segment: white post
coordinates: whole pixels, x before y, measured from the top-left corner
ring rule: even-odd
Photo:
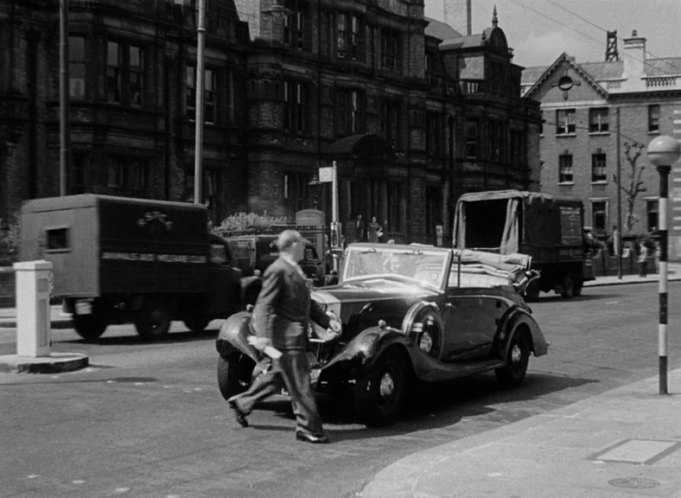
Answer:
[[[203,204],[203,150],[204,124],[205,64],[204,56],[205,36],[205,0],[199,0],[198,4],[197,27],[197,54],[196,69],[195,132],[194,197],[194,204]]]
[[[50,301],[52,270],[52,263],[43,260],[38,261],[20,262],[13,265],[15,271],[16,283],[17,344],[17,355],[30,357],[51,356],[51,324]]]
[[[332,261],[333,270],[337,273],[339,270],[339,266],[337,250],[341,245],[341,236],[338,219],[339,219],[339,202],[337,170],[337,165],[336,161],[332,161],[332,217],[331,230],[333,235],[331,239],[335,239],[335,247],[332,247],[333,260]]]

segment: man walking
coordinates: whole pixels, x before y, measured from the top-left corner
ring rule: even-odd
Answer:
[[[261,350],[270,345],[280,352],[281,356],[272,360],[272,368],[257,377],[247,391],[228,399],[229,406],[235,411],[237,421],[244,427],[248,426],[247,416],[257,402],[280,391],[283,383],[289,393],[296,420],[296,440],[314,443],[329,443],[324,432],[310,383],[310,367],[306,356],[307,342],[307,325],[309,319],[338,335],[341,330],[341,324],[337,319],[326,314],[318,303],[311,300],[308,282],[298,263],[304,256],[305,244],[309,242],[296,230],[285,230],[278,237],[279,258],[265,270],[263,287],[259,295],[252,314],[251,323],[256,335],[254,346]]]

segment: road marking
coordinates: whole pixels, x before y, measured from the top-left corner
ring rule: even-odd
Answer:
[[[620,442],[603,452],[592,457],[592,459],[610,462],[620,462],[642,464],[650,464],[666,456],[681,447],[681,442],[675,441],[641,440],[639,439],[633,439]]]

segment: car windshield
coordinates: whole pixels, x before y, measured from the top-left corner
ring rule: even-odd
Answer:
[[[377,244],[373,245],[365,245],[349,246],[344,265],[344,282],[382,278],[383,279],[396,279],[410,281],[436,289],[441,289],[447,276],[448,251],[438,250],[431,247],[409,246],[398,246],[390,244]]]

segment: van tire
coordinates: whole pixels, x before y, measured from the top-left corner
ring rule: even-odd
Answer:
[[[107,327],[106,319],[99,313],[96,312],[88,315],[73,315],[72,322],[76,333],[86,340],[93,340],[99,338],[105,331]]]
[[[134,322],[137,331],[140,336],[146,339],[158,339],[164,336],[168,333],[172,319],[172,310],[170,305],[165,299],[159,298],[147,298],[143,306],[138,312]]]

